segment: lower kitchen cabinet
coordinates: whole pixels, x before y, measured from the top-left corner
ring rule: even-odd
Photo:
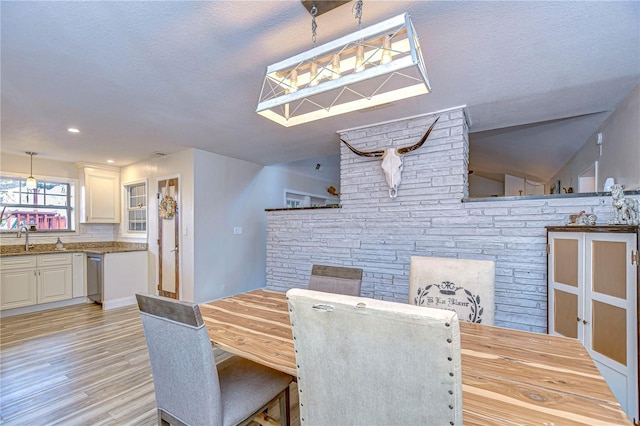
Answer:
[[[0,309],[10,309],[37,304],[37,281],[36,260],[35,256],[20,256],[19,259],[6,257],[2,259],[0,273]]]
[[[0,261],[0,309],[4,310],[69,299],[72,297],[72,256],[70,252],[63,254],[31,255],[2,257]]]
[[[638,295],[638,226],[568,226],[564,227],[548,227],[548,333],[580,339],[628,416],[637,423],[639,418],[638,368],[639,364]]]
[[[71,254],[55,254],[51,255],[37,255],[38,269],[38,280],[37,303],[47,303],[72,298],[72,261]]]

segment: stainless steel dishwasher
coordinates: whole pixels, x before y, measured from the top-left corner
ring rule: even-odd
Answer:
[[[102,305],[103,297],[103,255],[99,254],[87,254],[87,288],[88,298],[94,302]]]

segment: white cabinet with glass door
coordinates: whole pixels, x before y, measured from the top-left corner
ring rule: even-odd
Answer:
[[[614,394],[629,417],[638,422],[638,383],[638,226],[596,226],[590,227],[568,226],[564,227],[548,227],[548,333],[576,338],[584,344]]]

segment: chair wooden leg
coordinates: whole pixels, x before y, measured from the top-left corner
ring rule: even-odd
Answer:
[[[163,412],[161,409],[157,409],[157,416],[158,426],[169,426],[170,424],[168,421],[163,418]]]
[[[290,426],[290,387],[287,387],[279,399],[280,419],[280,424],[283,425]]]
[[[252,420],[262,426],[290,426],[290,397],[289,386],[277,397],[279,405],[280,418],[279,422],[274,419],[267,414],[269,408],[273,408],[275,405],[275,398],[265,409],[265,410],[257,414]]]
[[[262,412],[257,415],[253,418],[253,422],[257,423],[262,426],[281,426],[281,424],[274,419],[268,416],[266,413]]]

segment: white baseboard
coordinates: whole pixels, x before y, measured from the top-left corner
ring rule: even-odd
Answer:
[[[128,296],[130,297],[121,298],[108,301],[103,301],[102,304],[103,310],[108,310],[127,306],[136,305],[137,303],[135,296]]]
[[[77,297],[79,298],[74,298],[60,301],[34,305],[11,309],[0,311],[0,318],[4,317],[8,317],[16,315],[29,313],[41,311],[51,309],[69,306],[79,304],[87,303],[88,301],[86,297]]]

